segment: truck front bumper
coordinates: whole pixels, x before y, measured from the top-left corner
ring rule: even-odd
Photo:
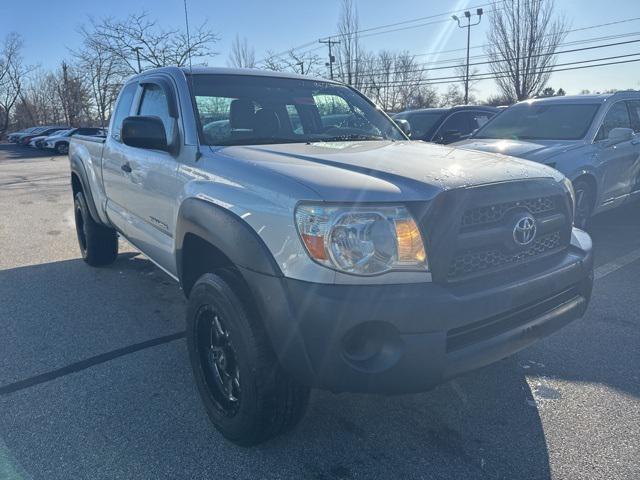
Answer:
[[[425,391],[452,377],[507,357],[583,315],[589,302],[593,280],[593,263],[591,241],[586,233],[574,229],[571,246],[561,254],[520,267],[515,271],[453,286],[446,286],[433,283],[382,285],[328,285],[268,276],[247,270],[242,271],[251,289],[273,345],[283,367],[302,384],[338,392],[404,393]]]

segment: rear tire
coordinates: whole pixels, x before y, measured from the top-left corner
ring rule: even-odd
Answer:
[[[118,253],[118,237],[115,230],[99,224],[93,220],[87,206],[86,200],[82,192],[78,192],[75,197],[74,204],[74,212],[77,236],[83,260],[88,264],[92,266],[105,266],[112,263],[116,260]]]
[[[187,312],[187,340],[194,377],[205,409],[211,421],[224,437],[242,447],[258,444],[293,428],[305,414],[309,396],[309,389],[296,383],[280,366],[262,326],[249,306],[242,302],[230,286],[237,283],[228,275],[222,276],[210,273],[202,276],[195,284],[190,294]]]
[[[575,226],[582,229],[588,227],[594,209],[595,201],[595,191],[591,183],[583,179],[577,179],[573,184],[576,197],[576,201],[574,223]]]

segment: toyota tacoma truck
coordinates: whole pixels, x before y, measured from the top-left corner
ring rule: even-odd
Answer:
[[[208,416],[223,436],[243,446],[262,442],[293,427],[303,416],[311,387],[338,392],[402,393],[423,392],[452,377],[507,357],[583,315],[590,299],[593,277],[591,237],[573,226],[574,194],[569,180],[551,167],[503,156],[409,141],[404,132],[365,96],[344,84],[302,76],[260,71],[199,68],[191,70],[171,67],[147,71],[128,80],[120,92],[106,138],[72,136],[69,153],[77,235],[83,259],[91,266],[105,266],[116,260],[120,235],[179,283],[187,298],[186,335],[192,371]]]

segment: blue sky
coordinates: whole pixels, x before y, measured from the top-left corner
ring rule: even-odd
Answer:
[[[192,24],[206,19],[213,30],[220,34],[221,40],[215,47],[221,54],[209,60],[209,65],[225,65],[229,48],[236,34],[246,37],[255,48],[257,57],[262,58],[266,50],[282,51],[334,33],[339,11],[340,0],[307,1],[277,0],[188,0]],[[4,0],[0,6],[0,36],[12,30],[22,34],[26,42],[25,55],[27,62],[48,68],[57,65],[80,40],[76,28],[90,17],[117,16],[146,11],[165,27],[183,27],[183,0],[110,0],[99,2],[84,0],[32,0],[21,2]],[[416,54],[421,62],[463,56],[463,51],[426,57],[429,52],[464,48],[466,35],[444,16],[434,19],[442,22],[387,34],[370,36],[361,40],[367,49],[407,50]],[[355,0],[359,10],[361,29],[428,16],[488,3],[488,0]],[[562,87],[570,93],[578,93],[581,89],[600,90],[612,88],[640,88],[640,63],[565,72],[554,73],[549,84],[555,88]],[[574,29],[626,19],[640,17],[640,0],[556,0],[557,10],[565,15]],[[640,39],[640,19],[626,23],[572,33],[567,38],[567,42],[618,34],[638,32],[637,36],[628,39]],[[558,63],[627,54],[640,53],[640,43],[562,55]],[[472,46],[485,43],[487,18],[472,31]],[[483,97],[495,91],[494,81],[482,81],[477,86],[478,94]],[[449,75],[449,71],[435,71],[431,77]],[[622,41],[617,39],[597,43],[609,43]],[[480,55],[480,48],[471,52]]]

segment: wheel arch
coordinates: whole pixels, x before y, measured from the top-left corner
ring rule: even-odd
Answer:
[[[586,171],[582,171],[576,174],[572,180],[573,185],[578,181],[582,180],[587,182],[593,190],[593,200],[592,211],[595,212],[599,203],[598,199],[600,191],[597,179],[593,172]]]
[[[238,267],[271,276],[282,277],[282,272],[268,248],[253,228],[237,215],[224,208],[201,199],[187,198],[180,207],[175,232],[175,245],[177,274],[186,297],[199,276],[214,269]]]
[[[71,181],[72,191],[74,197],[79,191],[83,192],[91,216],[96,223],[103,224],[98,213],[89,184],[85,168],[81,160],[74,156],[75,157],[70,157]]]

